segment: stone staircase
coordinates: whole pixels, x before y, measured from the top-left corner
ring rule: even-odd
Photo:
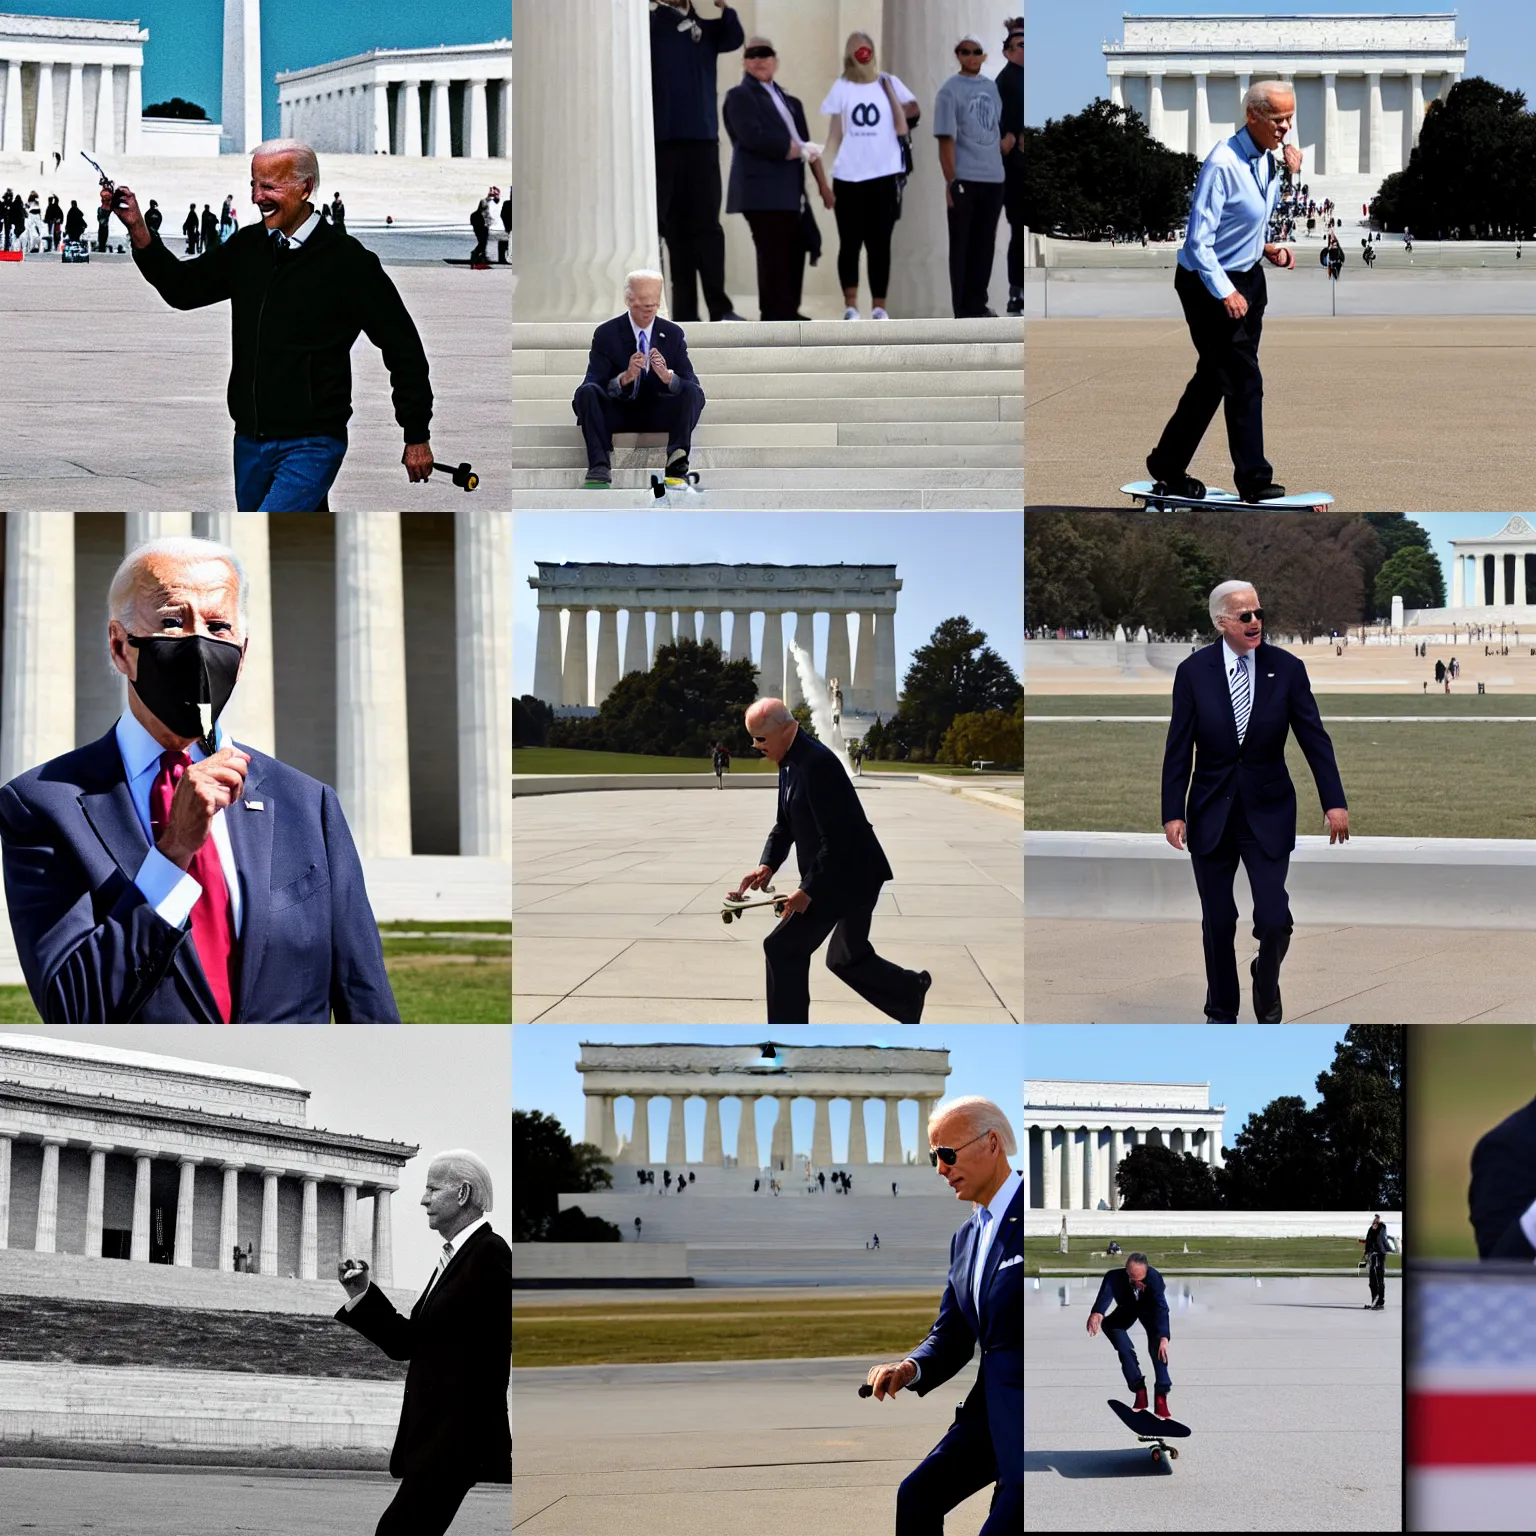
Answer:
[[[760,507],[991,508],[1022,505],[1023,330],[1020,319],[932,320],[695,323],[686,327],[690,354],[709,401],[693,440],[692,466],[702,474],[704,499],[683,505]],[[582,492],[585,455],[569,402],[584,373],[592,327],[582,323],[513,324],[513,507],[616,509],[650,504],[649,476],[664,466],[664,435],[621,434],[615,443],[613,491]]]

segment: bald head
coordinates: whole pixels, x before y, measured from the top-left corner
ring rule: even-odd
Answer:
[[[793,743],[799,729],[792,713],[783,700],[775,697],[756,700],[746,711],[745,722],[748,733],[753,739],[753,745],[765,756],[776,763],[780,761]]]

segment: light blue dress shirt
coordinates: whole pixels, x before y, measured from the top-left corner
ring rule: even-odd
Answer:
[[[1250,722],[1257,703],[1257,682],[1256,651],[1250,651],[1241,659],[1223,636],[1222,643],[1224,666],[1230,692],[1235,688],[1234,669],[1240,662],[1246,667],[1250,693]]]
[[[1226,272],[1248,270],[1262,259],[1270,217],[1277,203],[1283,177],[1280,161],[1258,148],[1245,127],[1213,148],[1199,172],[1184,241],[1177,254],[1178,264],[1198,275],[1211,295],[1221,300],[1236,290]]]

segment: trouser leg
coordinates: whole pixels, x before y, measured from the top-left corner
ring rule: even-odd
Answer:
[[[1291,941],[1293,922],[1286,889],[1289,855],[1273,858],[1266,854],[1249,828],[1239,804],[1235,802],[1231,814],[1240,820],[1234,830],[1238,851],[1247,872],[1254,902],[1253,935],[1259,946],[1253,977],[1256,1012],[1266,1013],[1278,989],[1280,968]]]
[[[1121,1323],[1112,1325],[1110,1319],[1101,1324],[1104,1335],[1115,1349],[1126,1384],[1133,1391],[1144,1388],[1145,1380],[1129,1330],[1129,1325]]]
[[[1226,833],[1212,854],[1190,856],[1202,910],[1202,938],[1207,986],[1205,1016],[1213,1022],[1236,1022],[1240,999],[1235,953],[1235,939],[1238,914],[1232,891],[1239,857],[1232,837]]]
[[[880,957],[870,944],[868,935],[874,904],[867,905],[846,914],[839,920],[828,948],[826,963],[830,971],[867,1001],[898,1022],[912,1022],[919,1010],[923,989],[919,974]]]
[[[406,1477],[401,1483],[393,1500],[377,1524],[375,1536],[445,1536],[472,1483],[443,1482],[435,1478]]]
[[[996,235],[1004,197],[1004,184],[999,182],[967,184],[967,196],[973,200],[971,225],[967,240],[965,282],[965,313],[974,317],[983,316],[988,308],[988,293],[995,256]]]
[[[837,920],[818,917],[809,909],[778,920],[764,941],[767,988],[767,1023],[807,1023],[809,1011],[809,971],[811,959]]]
[[[942,1536],[946,1513],[997,1478],[997,1465],[990,1439],[983,1426],[972,1418],[961,1418],[952,1424],[941,1441],[900,1485],[897,1497],[895,1536]]]
[[[583,383],[576,391],[572,403],[584,440],[589,468],[606,468],[611,464],[612,442],[616,404],[600,385],[593,383]]]

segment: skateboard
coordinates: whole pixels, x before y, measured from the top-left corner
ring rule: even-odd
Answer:
[[[462,462],[456,466],[433,461],[432,468],[449,476],[453,485],[467,492],[473,492],[479,485],[479,477],[468,462]]]
[[[651,491],[655,499],[665,499],[671,492],[680,490],[692,495],[702,495],[699,472],[690,470],[683,479],[668,478],[662,475],[652,474],[650,478]]]
[[[1186,1438],[1193,1434],[1189,1427],[1170,1419],[1160,1418],[1147,1409],[1137,1413],[1126,1404],[1116,1399],[1108,1399],[1109,1405],[1124,1424],[1135,1433],[1142,1444],[1150,1444],[1152,1461],[1160,1463],[1165,1460],[1177,1460],[1178,1449],[1166,1443],[1168,1439]]]
[[[722,906],[722,921],[728,925],[734,920],[738,919],[743,911],[756,907],[771,906],[774,910],[775,917],[781,917],[790,895],[775,893],[769,888],[763,888],[760,899],[748,899],[744,897],[739,900],[725,899]]]
[[[1302,510],[1323,511],[1333,504],[1334,498],[1327,493],[1317,491],[1293,494],[1273,500],[1256,503],[1246,502],[1232,493],[1216,487],[1209,487],[1203,498],[1192,498],[1169,494],[1155,494],[1153,481],[1135,481],[1122,486],[1120,490],[1149,510],[1171,510],[1190,509],[1251,511]]]

